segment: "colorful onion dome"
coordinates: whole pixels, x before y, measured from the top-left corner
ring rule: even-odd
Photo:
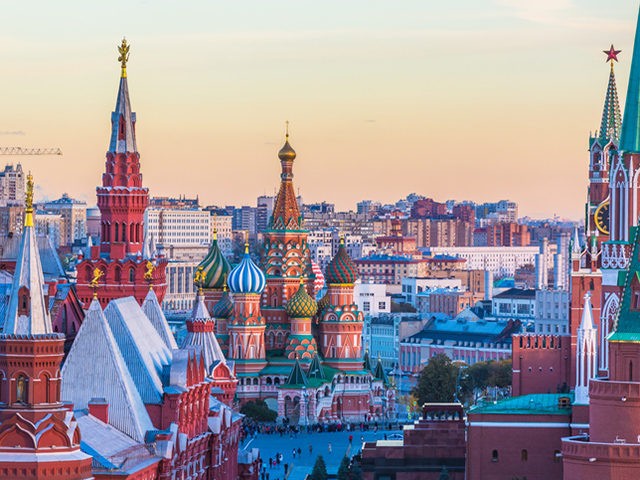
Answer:
[[[218,245],[216,232],[214,230],[214,237],[207,255],[198,266],[198,269],[202,268],[203,276],[201,288],[212,288],[219,289],[223,287],[225,282],[225,278],[229,273],[231,269],[230,263],[227,260],[222,253]]]
[[[286,140],[284,145],[281,149],[278,154],[279,159],[283,161],[288,160],[292,161],[296,158],[296,154],[295,150],[291,147],[288,141],[289,136],[287,132],[286,136]]]
[[[301,278],[301,282],[298,290],[289,300],[286,306],[286,311],[289,317],[294,318],[309,318],[314,316],[317,312],[318,306],[315,300],[309,295]]]
[[[347,252],[344,243],[344,239],[341,238],[337,254],[336,254],[327,267],[325,276],[327,284],[353,284],[357,279],[357,269]]]
[[[229,288],[232,293],[251,293],[260,294],[264,290],[266,283],[266,279],[264,274],[260,269],[251,259],[249,253],[249,246],[245,243],[245,252],[241,261],[229,274],[227,282]]]
[[[312,272],[315,276],[313,285],[314,287],[313,292],[315,296],[325,285],[325,278],[319,265],[315,262],[311,260],[311,268]]]
[[[325,308],[329,306],[329,297],[328,290],[323,297],[317,302],[318,312],[319,313],[321,313]]]
[[[222,296],[216,304],[212,308],[212,314],[214,318],[230,318],[233,312],[233,303],[225,285],[225,289]]]

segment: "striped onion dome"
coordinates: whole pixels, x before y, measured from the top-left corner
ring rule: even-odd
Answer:
[[[198,266],[197,269],[201,268],[205,276],[204,280],[202,284],[202,288],[213,288],[218,289],[223,288],[226,277],[231,269],[231,267],[228,261],[222,253],[218,245],[217,236],[214,231],[214,237],[207,255]]]
[[[266,279],[264,274],[254,262],[250,259],[248,244],[245,244],[245,252],[241,261],[230,273],[227,282],[229,288],[232,293],[251,293],[260,294],[264,290],[266,283]]]
[[[286,306],[286,311],[289,317],[294,318],[312,318],[317,312],[318,306],[315,300],[308,294],[302,279],[298,290],[289,300]]]
[[[315,296],[325,285],[325,278],[319,265],[316,262],[312,261],[311,262],[312,271],[315,276],[314,282],[313,284],[314,288],[313,292]]]
[[[225,287],[225,290],[222,296],[217,303],[213,306],[212,310],[212,314],[214,318],[228,318],[232,316],[233,310],[233,303],[228,292]]]
[[[341,238],[337,254],[336,254],[327,267],[325,276],[327,284],[353,284],[357,279],[357,269],[347,252],[344,243],[344,239]]]

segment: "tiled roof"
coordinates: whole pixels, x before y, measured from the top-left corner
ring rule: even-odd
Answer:
[[[162,310],[160,306],[154,290],[150,289],[142,305],[142,309],[145,314],[167,347],[171,350],[178,349],[177,344]]]

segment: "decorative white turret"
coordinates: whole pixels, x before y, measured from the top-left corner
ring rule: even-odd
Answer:
[[[589,404],[589,382],[597,374],[596,341],[597,337],[596,328],[594,324],[592,308],[590,299],[591,295],[588,291],[584,297],[584,302],[583,313],[581,323],[577,331],[577,349],[575,400],[575,404]]]

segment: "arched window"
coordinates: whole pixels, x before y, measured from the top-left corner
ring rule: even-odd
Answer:
[[[23,375],[19,375],[16,381],[16,402],[27,403],[27,378]]]
[[[135,279],[135,269],[133,268],[132,267],[129,271],[129,281],[130,283],[134,283]]]
[[[119,238],[119,224],[117,223],[115,223],[115,227],[114,242],[118,242]]]
[[[498,462],[499,460],[498,452],[497,450],[493,450],[492,453],[492,462]]]
[[[18,297],[19,295],[19,302],[18,315],[22,315],[29,316],[30,312],[30,293],[27,287],[24,286],[19,289]]]
[[[522,449],[521,452],[521,461],[525,462],[528,461],[528,452],[526,449]]]
[[[121,282],[121,269],[118,265],[115,269],[114,274],[114,278],[116,282]]]
[[[126,240],[126,225],[123,221],[122,226],[122,241],[125,242]]]
[[[629,382],[632,382],[633,380],[633,363],[631,360],[629,363]]]
[[[135,224],[133,223],[131,224],[130,225],[130,229],[129,238],[131,242],[136,241],[135,234]]]

